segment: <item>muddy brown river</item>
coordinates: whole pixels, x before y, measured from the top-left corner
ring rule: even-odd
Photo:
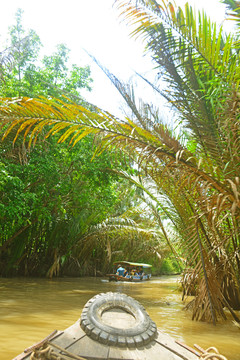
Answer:
[[[115,291],[126,293],[141,302],[157,325],[161,330],[192,347],[197,344],[204,348],[211,346],[217,347],[220,353],[226,356],[228,360],[240,360],[240,331],[233,323],[231,318],[215,326],[208,324],[191,320],[191,313],[185,310],[182,301],[177,277],[163,276],[141,283],[121,283],[109,282],[100,278],[66,278],[50,280],[44,279],[29,279],[17,278],[0,280],[0,360],[11,360],[26,348],[42,339],[54,330],[63,330],[71,325],[80,317],[83,306],[92,297],[100,292]]]

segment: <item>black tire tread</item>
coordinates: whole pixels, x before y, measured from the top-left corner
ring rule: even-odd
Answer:
[[[132,348],[135,347],[141,347],[148,344],[150,342],[156,337],[157,331],[156,324],[151,319],[142,305],[137,301],[126,294],[109,292],[107,293],[102,293],[95,296],[88,301],[83,309],[80,321],[80,326],[90,338],[103,344],[111,346],[126,347]],[[104,311],[116,307],[121,308],[135,317],[137,323],[135,327],[126,330],[114,328],[105,324],[98,319],[97,320],[96,311],[102,306],[104,307]]]

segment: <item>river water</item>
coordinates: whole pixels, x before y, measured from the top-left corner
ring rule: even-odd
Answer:
[[[122,283],[108,282],[99,278],[66,278],[50,280],[44,279],[27,279],[23,278],[5,279],[0,279],[0,360],[10,360],[26,348],[42,339],[54,330],[63,330],[71,325],[80,317],[82,309],[86,302],[97,293],[110,291],[126,293],[141,302],[151,317],[156,323],[158,328],[190,346],[197,344],[204,348],[211,346],[217,347],[220,353],[224,355],[230,360],[240,360],[240,331],[233,323],[231,319],[216,326],[191,320],[191,313],[185,310],[182,301],[177,277],[163,276],[141,283]]]

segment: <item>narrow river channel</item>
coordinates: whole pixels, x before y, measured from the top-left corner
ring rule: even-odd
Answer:
[[[71,325],[80,317],[82,308],[89,299],[100,292],[115,291],[126,293],[140,301],[161,330],[192,347],[196,343],[204,348],[211,346],[217,347],[221,354],[225,355],[230,360],[240,360],[240,331],[233,323],[231,319],[216,326],[191,320],[191,313],[185,310],[181,298],[181,294],[176,277],[163,276],[144,283],[122,283],[108,282],[98,278],[67,278],[50,280],[44,279],[29,279],[17,278],[0,280],[0,360],[10,360],[34,343],[38,342],[54,330],[63,330]]]

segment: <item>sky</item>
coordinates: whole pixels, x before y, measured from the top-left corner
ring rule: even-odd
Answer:
[[[15,25],[15,15],[18,8],[24,9],[23,18],[23,25],[26,30],[33,29],[39,36],[44,47],[43,51],[44,55],[50,55],[55,51],[57,44],[64,43],[70,50],[70,61],[78,66],[90,65],[94,81],[92,93],[83,92],[86,100],[121,117],[120,107],[122,103],[120,95],[100,68],[90,59],[85,50],[92,55],[120,79],[126,81],[134,77],[136,71],[146,76],[150,74],[153,65],[148,57],[144,53],[144,47],[141,42],[130,38],[130,30],[119,18],[119,14],[113,0],[43,0],[39,1],[27,0],[8,0],[1,3],[0,20],[0,52],[4,48],[9,26]],[[197,8],[204,8],[213,20],[220,22],[224,19],[225,7],[219,0],[189,0],[190,4]],[[150,93],[143,84],[139,86],[139,96],[152,97]],[[183,5],[184,0],[176,0],[177,4]]]

